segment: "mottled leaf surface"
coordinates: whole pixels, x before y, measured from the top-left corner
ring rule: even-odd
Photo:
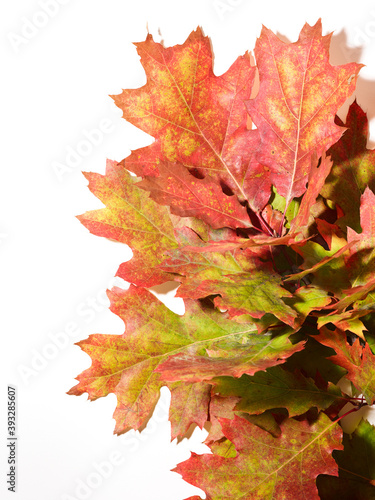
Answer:
[[[94,173],[86,173],[85,175],[89,182],[89,189],[104,204],[105,208],[88,212],[78,217],[79,221],[93,234],[111,239],[129,245],[133,252],[134,256],[132,260],[121,265],[117,276],[141,286],[152,286],[168,281],[168,276],[155,267],[161,260],[165,251],[177,246],[172,223],[166,208],[158,205],[142,190],[138,188],[128,172],[114,161],[107,161],[107,167],[105,176]],[[138,272],[131,272],[135,267]]]
[[[270,366],[281,364],[294,353],[302,350],[304,346],[303,342],[294,345],[289,341],[290,331],[274,338],[269,334],[248,333],[246,337],[242,335],[242,342],[234,342],[230,339],[221,339],[217,342],[213,342],[207,351],[208,356],[191,355],[182,353],[170,357],[158,367],[157,371],[162,373],[164,379],[170,381],[180,380],[192,382],[203,380],[210,380],[220,374],[239,377],[244,373],[253,374]]]
[[[275,366],[252,376],[244,375],[238,379],[231,377],[219,377],[212,380],[214,392],[222,396],[241,397],[234,410],[257,414],[273,408],[286,408],[291,416],[300,415],[308,411],[311,407],[315,406],[320,409],[325,409],[342,396],[340,390],[331,384],[327,390],[319,389],[311,379],[306,378],[299,372],[290,373],[279,366]]]
[[[338,142],[331,147],[328,152],[333,162],[332,169],[322,190],[321,194],[339,205],[344,214],[338,222],[342,228],[349,226],[357,232],[361,232],[359,213],[360,199],[367,186],[373,191],[375,190],[375,151],[367,149],[366,145],[368,136],[368,120],[366,114],[355,100],[349,108],[345,123],[341,121],[339,117],[334,118],[337,125],[348,127]]]
[[[219,312],[206,309],[194,301],[186,301],[186,313],[182,316],[175,314],[145,289],[132,286],[127,291],[115,287],[109,294],[111,310],[124,321],[126,328],[124,335],[111,335],[99,334],[93,335],[77,344],[92,358],[92,366],[78,377],[79,384],[70,390],[70,394],[79,395],[87,392],[91,401],[115,392],[118,402],[114,417],[116,421],[115,432],[120,433],[130,428],[141,428],[149,417],[159,397],[159,390],[165,384],[155,369],[172,354],[182,352],[203,354],[206,349],[216,345],[215,340],[226,341],[230,345],[241,345],[257,328],[253,325],[244,326],[231,321]],[[210,390],[207,384],[188,385],[183,383],[167,384],[172,392],[171,414],[176,428],[174,435],[183,428],[185,432],[191,423],[195,422],[202,426],[206,422]],[[193,412],[191,406],[192,400],[197,411]],[[185,406],[190,405],[190,410],[186,411]]]
[[[297,315],[296,311],[286,304],[283,298],[291,297],[290,292],[281,286],[281,277],[274,272],[271,263],[264,260],[270,255],[267,247],[258,250],[249,248],[243,249],[239,248],[232,251],[202,253],[187,249],[179,249],[172,253],[171,258],[165,260],[160,267],[164,271],[183,276],[175,278],[183,283],[177,293],[178,297],[197,299],[213,295],[220,295],[213,300],[217,307],[227,310],[231,317],[248,314],[254,318],[260,318],[266,313],[272,313],[283,322],[292,326]],[[191,241],[201,245],[198,238]]]
[[[339,426],[321,414],[318,420],[311,426],[305,421],[288,420],[281,424],[282,434],[278,439],[244,419],[237,417],[232,420],[221,420],[224,435],[235,445],[238,455],[234,458],[226,458],[215,455],[193,455],[189,460],[178,465],[175,470],[181,474],[186,481],[204,489],[209,500],[222,500],[226,499],[241,500],[274,500],[282,498],[308,498],[312,500],[318,500],[319,497],[315,482],[316,477],[321,473],[337,475],[337,466],[331,455],[333,449],[341,449],[341,438],[342,432]]]
[[[336,364],[348,370],[347,377],[354,385],[365,397],[370,406],[375,400],[375,358],[367,342],[363,348],[357,338],[351,347],[347,342],[345,333],[339,330],[332,331],[322,327],[320,335],[315,338],[324,345],[331,347],[335,350],[336,354],[332,359]]]
[[[350,257],[348,257],[346,263],[350,273],[351,282],[353,286],[366,285],[367,281],[375,277],[375,253],[374,249],[375,245],[375,195],[368,187],[361,197],[360,210],[360,216],[362,231],[359,235],[352,229],[348,227],[348,243],[355,242],[350,250]]]
[[[260,79],[260,89],[256,98],[248,102],[248,110],[260,133],[262,146],[257,153],[257,160],[271,169],[271,181],[281,195],[285,197],[287,206],[292,198],[300,196],[305,192],[311,164],[311,158],[316,150],[318,158],[331,146],[340,139],[344,129],[334,123],[336,112],[353,92],[361,65],[352,63],[341,66],[332,66],[329,62],[329,48],[331,35],[323,36],[320,19],[313,27],[306,23],[300,34],[298,42],[286,43],[282,41],[268,29],[264,27],[256,44],[255,53]]]
[[[252,227],[246,208],[240,204],[237,197],[225,195],[219,185],[208,177],[201,179],[194,177],[182,164],[162,162],[158,165],[159,177],[148,177],[136,185],[150,192],[151,198],[161,205],[168,205],[172,213],[182,217],[196,217],[202,219],[214,229],[225,227],[240,228]]]
[[[150,34],[145,41],[136,44],[139,55],[147,76],[147,84],[139,89],[125,90],[114,98],[116,105],[122,109],[124,118],[157,139],[163,159],[174,162],[178,161],[190,168],[196,168],[213,178],[224,182],[242,199],[253,200],[256,209],[259,202],[256,195],[259,191],[265,194],[270,193],[270,182],[265,179],[266,170],[253,157],[259,145],[259,133],[255,130],[246,130],[247,114],[244,101],[249,99],[255,75],[255,67],[250,66],[250,59],[248,53],[238,58],[225,74],[217,76],[213,73],[211,48],[208,37],[204,37],[201,30],[197,29],[188,38],[184,44],[166,48],[155,42]],[[134,161],[132,156],[129,167]],[[138,166],[141,158],[137,158]],[[138,155],[143,153],[138,149]]]

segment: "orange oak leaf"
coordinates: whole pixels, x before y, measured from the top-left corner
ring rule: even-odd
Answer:
[[[352,309],[347,311],[335,313],[331,313],[326,316],[320,316],[317,323],[318,329],[327,324],[331,323],[336,326],[339,330],[344,331],[349,331],[355,334],[365,340],[364,332],[367,330],[363,323],[359,318],[366,316],[369,312],[367,309],[363,310],[358,310]]]
[[[346,376],[353,384],[365,397],[369,405],[373,404],[375,400],[375,356],[373,355],[368,343],[362,348],[359,339],[355,340],[352,346],[348,344],[345,333],[337,329],[333,331],[326,328],[322,327],[319,335],[314,338],[319,342],[335,350],[336,355],[329,358],[336,364],[346,369],[348,373]]]
[[[264,27],[256,45],[255,54],[260,77],[260,87],[258,95],[247,103],[247,108],[260,133],[261,145],[257,152],[256,159],[271,169],[271,181],[280,195],[286,198],[286,207],[294,197],[299,197],[305,192],[311,164],[311,157],[316,151],[318,157],[340,138],[344,129],[334,123],[336,112],[354,91],[358,73],[362,65],[354,63],[333,67],[329,62],[329,47],[331,35],[322,36],[321,20],[311,27],[306,23],[301,32],[298,41],[294,43],[286,43],[282,41],[268,29]]]
[[[181,163],[190,169],[197,169],[204,174],[224,183],[242,200],[248,200],[253,209],[264,208],[270,194],[269,169],[259,164],[253,157],[259,145],[259,131],[247,129],[247,114],[244,101],[249,99],[254,80],[256,68],[250,65],[249,53],[239,57],[224,75],[215,76],[212,67],[212,54],[209,39],[203,36],[200,28],[192,32],[184,44],[166,48],[154,42],[150,34],[144,42],[136,44],[147,78],[147,84],[138,89],[126,90],[113,98],[116,104],[123,112],[123,118],[154,137],[157,143],[151,151],[146,148],[133,153],[123,164],[131,170],[135,166],[135,173],[143,175],[158,175],[152,173],[153,168],[149,161],[154,155],[155,149],[160,151],[162,160]],[[158,172],[157,160],[154,169]]]

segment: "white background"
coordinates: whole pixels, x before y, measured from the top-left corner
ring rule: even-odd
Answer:
[[[73,344],[91,333],[123,333],[123,323],[109,311],[103,291],[114,284],[113,277],[119,264],[131,256],[126,247],[92,235],[75,219],[75,215],[102,206],[88,191],[81,170],[104,172],[106,158],[121,160],[137,148],[151,142],[150,137],[126,123],[108,95],[120,93],[122,88],[135,88],[145,84],[145,76],[132,42],[144,40],[148,31],[168,46],[181,43],[199,24],[211,39],[215,55],[215,74],[223,73],[237,56],[252,49],[263,24],[294,42],[305,21],[312,25],[322,16],[324,34],[334,30],[332,64],[341,64],[355,60],[364,64],[358,84],[357,99],[371,119],[375,117],[375,8],[367,1],[315,1],[177,0],[66,0],[56,4],[54,15],[41,15],[43,0],[18,0],[1,3],[1,70],[0,91],[1,127],[0,232],[1,384],[0,399],[1,497],[23,500],[80,500],[86,498],[120,500],[182,500],[198,491],[169,470],[189,456],[189,450],[204,451],[204,432],[196,432],[190,442],[170,443],[170,430],[166,415],[168,391],[164,393],[156,416],[142,435],[132,432],[124,439],[113,436],[115,399],[113,395],[90,404],[85,396],[73,397],[65,394],[75,382],[74,377],[90,365],[89,357]],[[8,383],[16,385],[18,393],[18,488],[16,496],[7,493],[5,484],[6,462],[6,388]],[[78,165],[67,172],[56,174],[56,162],[66,164],[67,151],[76,150],[86,133],[101,126],[104,119],[109,129],[87,155],[77,159]],[[371,122],[371,146],[375,141],[375,122]],[[61,346],[53,348],[52,336]],[[181,302],[172,306],[181,311]]]

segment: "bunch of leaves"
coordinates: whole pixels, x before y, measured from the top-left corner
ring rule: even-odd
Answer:
[[[90,189],[106,207],[86,213],[78,218],[94,234],[127,244],[134,252],[131,260],[121,264],[116,275],[131,283],[129,289],[114,288],[108,292],[112,311],[126,323],[124,335],[95,334],[77,344],[93,358],[91,367],[78,376],[79,383],[68,392],[77,396],[87,392],[91,401],[114,392],[117,398],[115,433],[144,428],[158,400],[162,385],[170,388],[172,438],[182,438],[193,424],[203,427],[209,421],[207,442],[213,454],[194,455],[176,468],[185,480],[202,488],[210,500],[238,499],[375,498],[375,444],[373,427],[364,420],[351,437],[342,433],[339,412],[350,401],[353,410],[375,403],[375,235],[375,152],[366,148],[368,119],[356,101],[351,104],[345,124],[335,114],[353,93],[361,65],[353,63],[333,67],[328,60],[331,35],[322,36],[321,22],[304,26],[296,43],[285,43],[264,27],[255,47],[256,66],[252,65],[249,52],[238,58],[222,76],[214,75],[210,42],[198,28],[182,45],[166,48],[151,37],[136,45],[148,82],[139,89],[125,90],[113,98],[126,120],[154,137],[152,145],[134,151],[123,162],[108,161],[105,175],[85,173]],[[184,299],[185,314],[172,313],[149,289],[169,281],[178,282],[177,296]],[[351,382],[356,398],[344,394],[337,383],[344,376]]]

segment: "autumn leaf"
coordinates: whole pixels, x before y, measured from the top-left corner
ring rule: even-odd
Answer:
[[[292,221],[290,227],[290,232],[296,232],[302,228],[307,227],[312,217],[311,211],[312,207],[316,200],[332,167],[332,161],[323,154],[320,165],[318,165],[316,156],[312,156],[312,165],[309,173],[307,189],[302,199],[296,216]]]
[[[264,27],[255,47],[255,53],[260,79],[260,89],[256,98],[248,102],[247,107],[251,117],[260,133],[261,145],[256,156],[257,160],[271,169],[271,181],[279,193],[286,198],[286,206],[295,197],[301,196],[305,191],[310,169],[312,155],[316,152],[319,157],[340,138],[345,129],[334,123],[336,112],[354,91],[358,73],[362,65],[351,63],[341,66],[332,66],[329,62],[329,47],[331,35],[322,36],[321,20],[311,27],[306,23],[300,34],[298,42],[286,43],[282,41],[268,29]]]
[[[159,175],[158,165],[163,157],[160,141],[155,140],[151,145],[132,151],[130,155],[119,163],[121,167],[133,173],[139,177],[154,177]]]
[[[214,454],[218,454],[217,450],[214,446],[215,442],[224,440],[228,443],[231,443],[224,436],[220,422],[222,418],[232,420],[236,415],[241,417],[270,433],[274,437],[280,437],[281,433],[280,427],[276,419],[280,418],[280,422],[288,417],[288,412],[282,409],[266,411],[258,415],[252,415],[234,410],[236,405],[240,401],[240,397],[222,397],[212,392],[209,408],[209,416],[211,426],[207,437],[205,443],[209,445]]]
[[[209,407],[209,417],[211,426],[207,437],[205,441],[206,444],[212,443],[219,440],[225,438],[220,423],[220,418],[233,419],[235,415],[234,409],[236,405],[240,399],[239,397],[223,397],[213,394],[211,396]]]
[[[319,342],[334,349],[337,354],[330,359],[347,370],[347,377],[353,384],[365,397],[369,405],[372,405],[375,400],[375,357],[372,353],[370,348],[367,342],[363,348],[357,338],[351,347],[348,343],[345,333],[339,330],[329,330],[325,327],[322,327],[319,335],[315,337]]]
[[[239,249],[262,247],[271,247],[288,245],[295,243],[295,238],[298,233],[289,233],[281,237],[264,234],[258,234],[245,238],[238,237],[225,239],[217,241],[209,241],[204,247],[200,246],[191,246],[189,245],[184,248],[184,251],[190,251],[199,253],[220,252],[224,252]]]
[[[297,371],[293,373],[288,372],[278,365],[267,369],[266,371],[258,372],[252,376],[244,375],[238,379],[231,377],[218,377],[212,380],[213,392],[222,396],[228,396],[241,398],[235,407],[236,411],[247,412],[251,414],[258,414],[273,408],[286,408],[291,416],[301,415],[308,411],[311,407],[315,406],[320,410],[326,408],[342,397],[341,392],[338,388],[330,384],[327,390],[319,389],[312,380],[305,377]]]
[[[280,277],[275,274],[268,274],[260,270],[252,272],[251,275],[245,274],[239,274],[231,276],[226,276],[218,280],[208,280],[200,284],[196,289],[194,294],[194,298],[204,297],[219,294],[214,300],[215,305],[220,309],[228,310],[229,315],[232,317],[248,314],[254,318],[260,318],[266,313],[271,313],[287,324],[293,326],[295,318],[297,314],[293,309],[287,306],[283,298],[290,297],[289,292],[280,285],[281,281]],[[184,296],[183,291],[182,287],[178,292],[178,296]]]
[[[335,326],[342,331],[349,331],[355,334],[365,340],[364,333],[367,329],[359,318],[368,315],[368,310],[354,310],[352,309],[347,311],[341,312],[334,314],[331,313],[325,316],[319,316],[317,324],[319,329],[326,325],[330,323]]]
[[[115,392],[118,402],[114,416],[116,423],[115,433],[121,433],[130,428],[140,429],[149,418],[159,397],[159,390],[165,383],[155,369],[173,353],[204,354],[206,349],[228,344],[234,350],[227,353],[234,358],[247,342],[251,344],[253,336],[258,339],[258,351],[269,346],[269,351],[273,349],[271,338],[257,336],[255,325],[249,324],[245,326],[229,320],[225,315],[194,301],[186,301],[186,313],[182,316],[175,314],[145,289],[131,286],[127,291],[115,287],[108,294],[111,301],[111,310],[124,321],[126,328],[124,335],[113,335],[95,334],[77,344],[92,357],[92,366],[78,377],[79,384],[70,390],[69,394],[80,395],[87,392],[91,401]],[[209,384],[183,384],[179,383],[167,384],[172,393],[171,413],[174,417],[173,436],[181,429],[185,432],[193,421],[202,426],[206,422],[210,390]],[[274,346],[279,345],[279,351],[273,354],[274,358],[286,356],[302,347],[292,345],[286,338],[284,343],[273,342]],[[190,405],[190,411],[185,411],[186,404]],[[191,408],[192,401],[195,407]]]
[[[375,497],[375,437],[374,426],[362,419],[360,423],[356,428],[352,434],[344,434],[343,439],[344,450],[334,450],[333,456],[337,463],[339,468],[339,477],[323,476],[319,478],[317,483],[320,495],[323,500],[334,500],[337,498],[358,498],[369,499]]]
[[[355,100],[350,107],[344,124],[338,116],[335,120],[337,125],[348,127],[346,131],[337,143],[332,146],[327,153],[333,161],[333,167],[321,192],[323,196],[339,205],[344,214],[337,222],[344,230],[348,225],[357,232],[361,232],[359,212],[360,199],[367,186],[373,191],[375,190],[375,174],[373,166],[375,162],[375,151],[366,148],[368,133],[368,121],[365,113]]]
[[[134,255],[132,260],[121,265],[117,275],[124,279],[143,286],[153,286],[168,281],[169,277],[155,266],[162,261],[164,251],[177,246],[172,223],[166,208],[160,206],[148,197],[147,193],[137,187],[129,173],[114,161],[107,161],[106,176],[94,173],[86,173],[85,177],[89,180],[89,190],[107,206],[105,208],[88,212],[78,217],[79,221],[93,234],[128,244],[132,250]]]
[[[299,280],[308,275],[313,274],[312,284],[316,287],[319,287],[324,290],[335,293],[340,297],[343,290],[349,288],[350,283],[346,266],[344,256],[355,243],[354,241],[347,243],[345,239],[332,234],[332,242],[331,249],[327,250],[321,245],[313,241],[307,241],[303,246],[299,245],[293,245],[292,247],[304,260],[301,266],[304,270],[298,273],[293,274],[284,279],[284,281],[294,281]]]
[[[134,257],[121,264],[116,274],[130,283],[127,290],[115,288],[108,292],[110,308],[126,325],[123,335],[94,334],[77,344],[91,357],[91,366],[80,374],[69,395],[87,394],[90,401],[113,393],[117,399],[115,433],[144,429],[165,385],[171,392],[170,418],[172,439],[184,436],[193,424],[210,429],[206,441],[213,454],[193,457],[176,468],[186,480],[205,490],[208,500],[345,499],[370,498],[374,490],[372,427],[363,422],[352,437],[343,437],[337,415],[349,399],[353,404],[353,411],[375,402],[375,280],[375,204],[374,151],[366,149],[367,117],[355,101],[351,106],[345,124],[335,115],[354,90],[361,64],[330,65],[330,34],[323,36],[320,19],[313,27],[306,23],[295,43],[286,43],[264,26],[255,48],[256,67],[251,64],[249,52],[237,58],[223,75],[214,75],[211,43],[198,27],[182,45],[167,47],[154,41],[151,35],[136,45],[146,76],[146,85],[113,96],[125,119],[154,138],[150,145],[136,149],[122,162],[108,161],[105,175],[86,173],[90,190],[105,206],[78,216],[90,233],[129,245]],[[176,283],[176,296],[184,301],[185,314],[172,313],[155,295],[165,282]],[[359,402],[342,394],[337,385],[343,375],[363,397]]]
[[[375,276],[364,285],[356,286],[346,290],[343,290],[343,296],[345,297],[329,306],[325,307],[325,309],[334,309],[339,312],[343,311],[349,307],[354,307],[352,308],[357,309],[357,305],[365,299],[369,293],[373,291],[375,287]],[[366,308],[368,313],[370,311]]]
[[[294,322],[294,327],[301,326],[312,311],[321,310],[325,308],[331,301],[331,298],[326,291],[310,285],[311,286],[303,286],[296,289],[292,298],[285,299],[286,304],[291,305],[295,311],[296,309],[298,315]]]
[[[137,186],[150,192],[151,198],[161,205],[169,205],[172,213],[182,217],[197,217],[202,219],[214,229],[218,229],[223,227],[242,228],[252,227],[246,208],[241,205],[236,197],[225,195],[219,185],[208,177],[199,179],[190,174],[188,170],[180,164],[174,163],[161,162],[158,166],[159,176],[147,178],[137,184]]]
[[[239,339],[235,344],[232,339],[224,339],[212,342],[207,352],[208,356],[181,353],[171,356],[157,367],[156,371],[161,372],[163,380],[172,381],[178,381],[193,382],[205,380],[210,380],[219,374],[240,377],[243,373],[253,374],[268,367],[283,363],[290,356],[294,353],[302,350],[304,346],[303,342],[294,345],[288,340],[292,331],[288,328],[285,333],[275,337],[269,334],[248,333],[240,343]]]
[[[236,458],[226,458],[215,455],[194,455],[188,460],[178,465],[175,471],[181,474],[186,481],[203,489],[210,500],[223,500],[229,498],[233,500],[264,500],[280,498],[308,498],[312,500],[320,498],[314,481],[320,473],[337,475],[337,466],[331,455],[333,449],[341,449],[341,429],[335,422],[331,422],[325,415],[321,414],[318,420],[310,427],[308,422],[289,419],[281,424],[282,434],[278,439],[244,419],[236,417],[232,420],[222,419],[221,422],[224,434],[235,446],[237,453]]]
[[[374,257],[375,235],[375,195],[368,187],[361,197],[360,210],[360,216],[362,231],[359,235],[352,229],[348,227],[348,243],[357,242],[350,248],[350,256],[347,257],[346,264],[350,274],[351,282],[353,286],[366,285],[367,281],[375,277],[375,261]]]
[[[182,283],[176,295],[180,297],[198,299],[213,295],[220,295],[213,300],[218,308],[228,310],[230,317],[248,314],[254,318],[260,318],[269,311],[286,324],[293,325],[297,313],[283,301],[283,297],[291,297],[290,293],[281,286],[281,277],[274,272],[271,264],[263,261],[269,256],[268,249],[238,249],[231,252],[211,252],[207,254],[196,252],[192,250],[181,248],[172,253],[170,258],[166,259],[160,266],[160,270],[183,276],[174,278]],[[202,245],[198,238],[192,234],[191,241],[198,245]]]
[[[224,75],[214,76],[212,65],[212,55],[209,39],[203,35],[199,28],[192,32],[184,44],[167,48],[153,41],[152,36],[148,35],[146,41],[136,44],[139,55],[147,76],[147,84],[139,89],[125,90],[119,95],[113,97],[116,104],[123,112],[123,118],[151,135],[157,140],[161,153],[161,159],[173,162],[179,162],[191,169],[195,168],[218,181],[222,181],[243,200],[248,200],[253,209],[258,209],[265,205],[270,193],[270,182],[266,180],[267,169],[252,158],[259,145],[259,133],[255,130],[248,130],[246,126],[247,114],[244,101],[249,99],[255,76],[255,68],[250,65],[249,53],[239,57]],[[133,154],[128,163],[125,159],[124,165],[131,170],[134,160]],[[138,149],[136,163],[140,165],[143,152]],[[150,159],[146,150],[146,163]]]

